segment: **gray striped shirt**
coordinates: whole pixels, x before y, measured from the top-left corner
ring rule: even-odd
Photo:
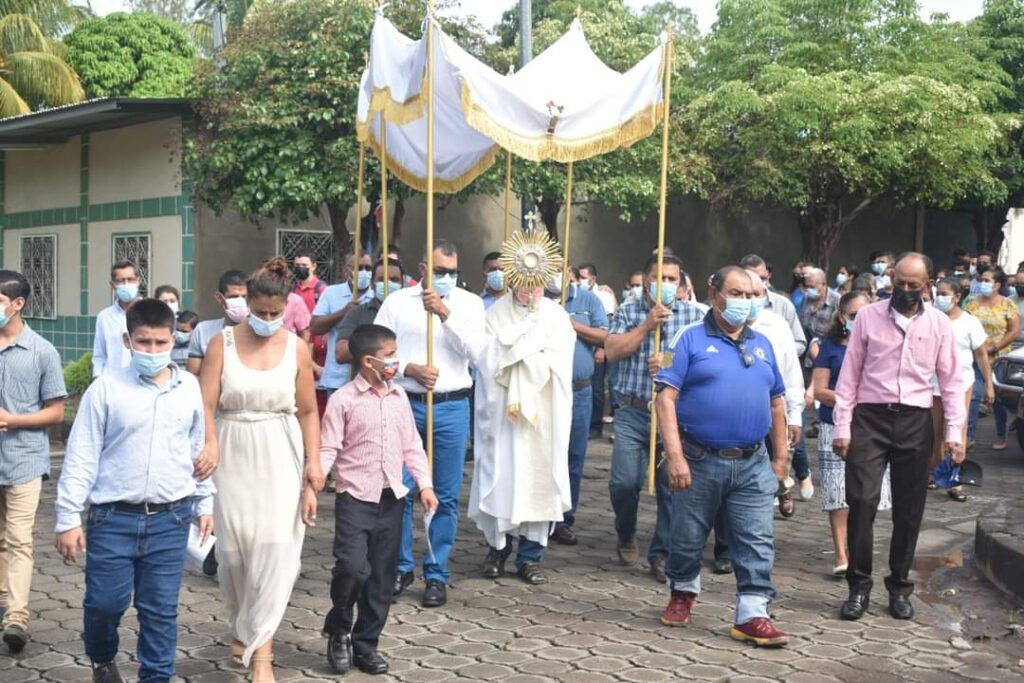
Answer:
[[[60,356],[54,347],[25,324],[22,332],[15,341],[0,351],[0,408],[17,415],[31,414],[41,410],[45,401],[65,397],[66,393]],[[11,486],[27,483],[49,472],[50,466],[49,438],[47,428],[32,429],[12,429],[0,433],[0,486]]]

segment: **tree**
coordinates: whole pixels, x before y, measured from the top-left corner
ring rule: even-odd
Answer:
[[[87,2],[81,5],[72,2],[68,0],[0,0],[0,17],[12,14],[20,14],[29,17],[47,37],[54,37],[62,35],[80,21],[92,16],[92,12]]]
[[[47,38],[31,18],[20,14],[9,14],[0,18],[0,117],[7,117],[26,113],[45,106],[57,106],[74,103],[84,99],[84,93],[78,77],[62,58],[60,46]]]
[[[68,61],[79,74],[89,97],[173,97],[182,96],[193,69],[194,51],[182,29],[174,23],[147,13],[115,13],[102,17],[83,21],[64,39],[68,49]]]
[[[882,199],[947,208],[968,197],[990,204],[1006,198],[1007,186],[994,172],[1015,119],[1001,115],[996,106],[1007,77],[998,65],[975,54],[962,27],[939,20],[930,24],[917,19],[917,3],[910,0],[850,0],[839,13],[831,0],[722,0],[718,21],[694,69],[697,92],[678,122],[678,137],[711,173],[706,192],[715,202],[737,204],[754,201],[782,204],[798,211],[804,257],[827,269],[833,249],[848,226],[869,207]]]
[[[183,27],[188,25],[194,14],[194,3],[190,0],[129,0],[128,4],[131,12],[144,12],[173,22]]]

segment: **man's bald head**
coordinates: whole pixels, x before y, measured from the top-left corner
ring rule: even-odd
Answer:
[[[934,266],[930,258],[923,254],[915,252],[909,252],[901,256],[895,267],[894,285],[910,291],[922,291],[928,287],[933,275]]]

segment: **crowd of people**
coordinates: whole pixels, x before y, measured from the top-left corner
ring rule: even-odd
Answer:
[[[187,545],[215,543],[218,583],[231,628],[230,655],[258,681],[273,681],[273,641],[300,571],[303,536],[316,526],[318,497],[329,478],[334,492],[334,558],[324,631],[329,665],[337,672],[385,673],[389,666],[377,647],[392,601],[416,584],[416,502],[426,510],[427,551],[420,560],[423,607],[446,605],[467,458],[474,461],[467,511],[489,547],[481,575],[500,578],[514,552],[514,574],[529,585],[545,584],[544,555],[549,542],[573,546],[587,444],[611,425],[612,453],[608,483],[618,558],[627,567],[641,564],[640,534],[650,532],[645,555],[651,576],[669,591],[662,624],[685,626],[700,596],[704,544],[714,530],[714,572],[737,577],[733,638],[763,646],[784,646],[789,638],[772,620],[775,508],[786,518],[817,493],[830,524],[835,553],[829,572],[846,580],[850,590],[839,617],[858,620],[870,606],[875,512],[892,509],[893,529],[886,586],[891,616],[912,619],[910,570],[932,471],[945,457],[960,463],[973,445],[980,407],[990,407],[997,423],[994,449],[1005,448],[1008,416],[994,399],[992,363],[1021,341],[1024,269],[1008,277],[989,252],[956,252],[949,267],[938,271],[923,254],[874,253],[866,270],[842,265],[832,281],[814,263],[797,263],[789,289],[775,285],[770,264],[754,253],[721,268],[697,292],[678,255],[653,253],[616,294],[591,262],[563,269],[545,236],[530,234],[484,256],[480,294],[460,286],[462,266],[456,244],[440,240],[411,273],[397,251],[359,257],[346,281],[327,285],[311,252],[272,259],[251,274],[228,269],[212,296],[222,316],[200,322],[171,285],[157,286],[146,299],[138,266],[121,260],[111,269],[112,304],[97,315],[92,384],[81,398],[56,488],[56,550],[72,563],[86,550],[83,638],[96,683],[117,683],[118,624],[132,602],[138,611],[140,681],[169,681],[174,674],[178,599]],[[23,274],[0,270],[0,509],[3,640],[14,654],[27,645],[33,553],[31,534],[43,478],[50,470],[47,427],[63,420],[65,391],[59,354],[21,318],[32,289]],[[638,529],[638,506],[653,456],[656,511],[654,529]],[[814,485],[805,441],[817,437],[818,485]],[[954,486],[948,496],[961,503],[967,496]]]

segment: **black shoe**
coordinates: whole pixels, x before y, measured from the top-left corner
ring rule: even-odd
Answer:
[[[353,662],[359,670],[370,675],[381,675],[388,672],[388,664],[380,654],[376,651],[366,655],[354,655]]]
[[[351,668],[353,658],[351,636],[346,633],[338,632],[329,637],[327,649],[327,655],[328,663],[335,672],[341,675],[347,673]]]
[[[3,629],[3,641],[11,652],[15,654],[19,653],[24,649],[28,642],[28,634],[22,626],[11,623]]]
[[[483,575],[485,578],[496,579],[503,574],[506,561],[510,554],[508,545],[505,550],[500,551],[492,547],[489,550],[483,564]]]
[[[396,597],[402,594],[408,586],[414,582],[415,577],[413,572],[406,572],[398,571],[395,580],[393,587],[393,596]]]
[[[445,583],[437,580],[427,580],[425,590],[422,599],[422,607],[439,607],[445,605],[447,600]]]
[[[526,582],[532,585],[539,585],[548,583],[548,579],[538,563],[529,562],[524,564],[517,569],[517,575]]]
[[[908,596],[894,594],[889,597],[889,610],[894,619],[907,620],[914,618],[915,611]]]
[[[840,618],[846,620],[859,620],[868,609],[870,596],[866,593],[851,593],[849,597],[843,604],[840,611]]]
[[[558,524],[555,528],[554,532],[549,537],[557,543],[562,545],[573,546],[578,544],[578,539],[571,527],[562,524]]]
[[[112,661],[107,663],[92,665],[92,679],[93,683],[123,683],[123,679],[115,662]]]
[[[713,571],[714,574],[724,575],[733,573],[733,566],[730,558],[726,557],[715,558],[714,562]]]

